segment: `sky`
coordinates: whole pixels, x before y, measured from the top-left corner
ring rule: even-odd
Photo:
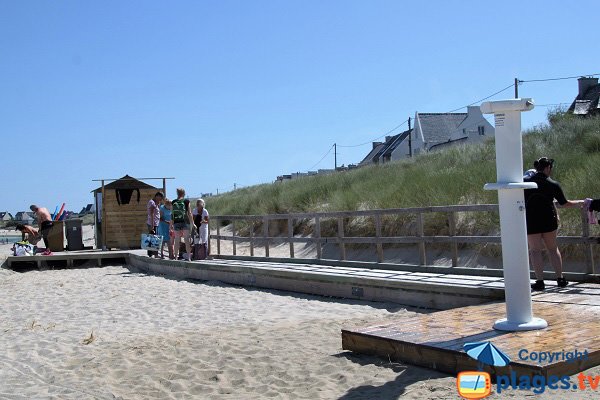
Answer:
[[[191,1],[0,1],[0,211],[18,212],[34,203],[51,209],[64,202],[75,212],[94,200],[90,192],[100,185],[92,180],[118,178],[128,174],[135,177],[175,177],[167,183],[167,196],[174,197],[175,187],[184,187],[190,196],[274,181],[277,175],[334,167],[333,143],[338,143],[338,165],[360,162],[371,148],[370,141],[381,137],[417,112],[445,112],[470,104],[512,84],[515,78],[526,80],[600,74],[600,54],[593,43],[598,31],[591,12],[560,1],[444,1],[408,2],[387,0]],[[546,122],[547,104],[570,103],[577,94],[577,79],[523,83],[519,88],[520,97],[532,97],[539,107],[523,115],[524,129]],[[491,99],[513,98],[512,87]],[[405,124],[390,134],[407,129]]]

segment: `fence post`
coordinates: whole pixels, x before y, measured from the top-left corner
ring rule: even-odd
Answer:
[[[236,235],[235,224],[235,220],[233,220],[231,225],[232,227],[232,241],[233,253],[234,257],[237,253],[236,250]]]
[[[220,255],[221,255],[220,238],[220,218],[217,217],[216,220],[217,229],[216,227],[217,238],[217,254]]]
[[[588,244],[584,244],[585,249],[584,254],[586,265],[588,273],[593,274],[595,273],[595,267],[593,257],[593,248],[591,243],[586,243]],[[581,211],[582,233],[582,237],[587,238],[590,236],[590,232],[586,209],[582,207]]]
[[[294,251],[294,242],[292,241],[293,237],[293,220],[292,218],[288,218],[287,222],[288,228],[288,237],[290,252],[290,258],[295,258]]]
[[[316,215],[315,220],[315,237],[316,241],[317,259],[321,259],[322,257],[322,251],[321,242],[320,238],[321,238],[320,217]]]
[[[249,233],[250,249],[250,256],[254,256],[254,221],[252,218],[250,221]]]
[[[456,236],[456,213],[451,211],[448,215],[449,232],[449,236]],[[458,246],[456,241],[451,243],[452,259],[452,267],[457,267],[458,261]]]
[[[424,232],[423,215],[420,211],[418,214],[417,212],[417,237],[421,237],[421,239],[424,235]],[[422,239],[419,243],[419,247],[420,265],[426,265],[426,252],[425,243]]]
[[[381,241],[381,215],[376,213],[375,218],[376,242],[377,260],[378,264],[383,262],[383,249]]]
[[[346,254],[345,243],[343,239],[345,235],[344,230],[344,220],[342,217],[338,217],[338,244],[340,251],[340,259],[343,261],[347,260],[346,259]]]
[[[265,257],[269,257],[269,242],[268,238],[269,234],[269,228],[268,223],[269,225],[269,220],[265,217],[263,217],[263,235],[265,243]]]

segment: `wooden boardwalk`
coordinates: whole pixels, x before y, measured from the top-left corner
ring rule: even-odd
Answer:
[[[80,251],[72,251],[56,252],[48,256],[41,255],[27,256],[10,256],[6,258],[6,267],[16,270],[33,265],[38,268],[43,268],[57,266],[61,266],[72,267],[92,263],[96,266],[102,266],[103,263],[120,261],[125,263],[132,251],[112,251],[90,250],[82,250]]]
[[[395,322],[342,330],[342,346],[344,350],[379,356],[455,374],[461,371],[477,370],[477,363],[463,351],[463,345],[468,342],[490,341],[510,357],[511,363],[506,367],[485,367],[490,374],[509,374],[513,371],[520,375],[572,375],[600,364],[600,284],[575,283],[563,289],[552,287],[545,292],[533,294],[533,305],[534,315],[548,320],[549,327],[543,330],[520,332],[505,332],[494,330],[492,326],[495,320],[505,317],[505,303],[499,302],[477,305],[425,314],[401,316]],[[573,361],[560,360],[549,363],[531,359],[530,354],[534,352],[575,352],[588,352],[588,359]]]

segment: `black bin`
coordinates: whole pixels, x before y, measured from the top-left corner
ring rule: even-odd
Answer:
[[[69,219],[65,221],[65,228],[67,243],[67,247],[69,251],[82,250],[84,249],[83,241],[82,236],[82,219]]]

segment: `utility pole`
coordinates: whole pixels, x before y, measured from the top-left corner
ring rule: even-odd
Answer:
[[[514,81],[514,87],[515,95],[515,99],[519,98],[518,91],[518,86],[519,82],[518,78],[515,78]]]
[[[409,117],[408,120],[409,139],[408,143],[409,147],[409,157],[412,157],[412,140],[411,123],[411,117]]]
[[[334,143],[334,170],[337,170],[337,145],[338,144]]]
[[[216,191],[218,197],[219,194],[219,189],[217,187]]]

